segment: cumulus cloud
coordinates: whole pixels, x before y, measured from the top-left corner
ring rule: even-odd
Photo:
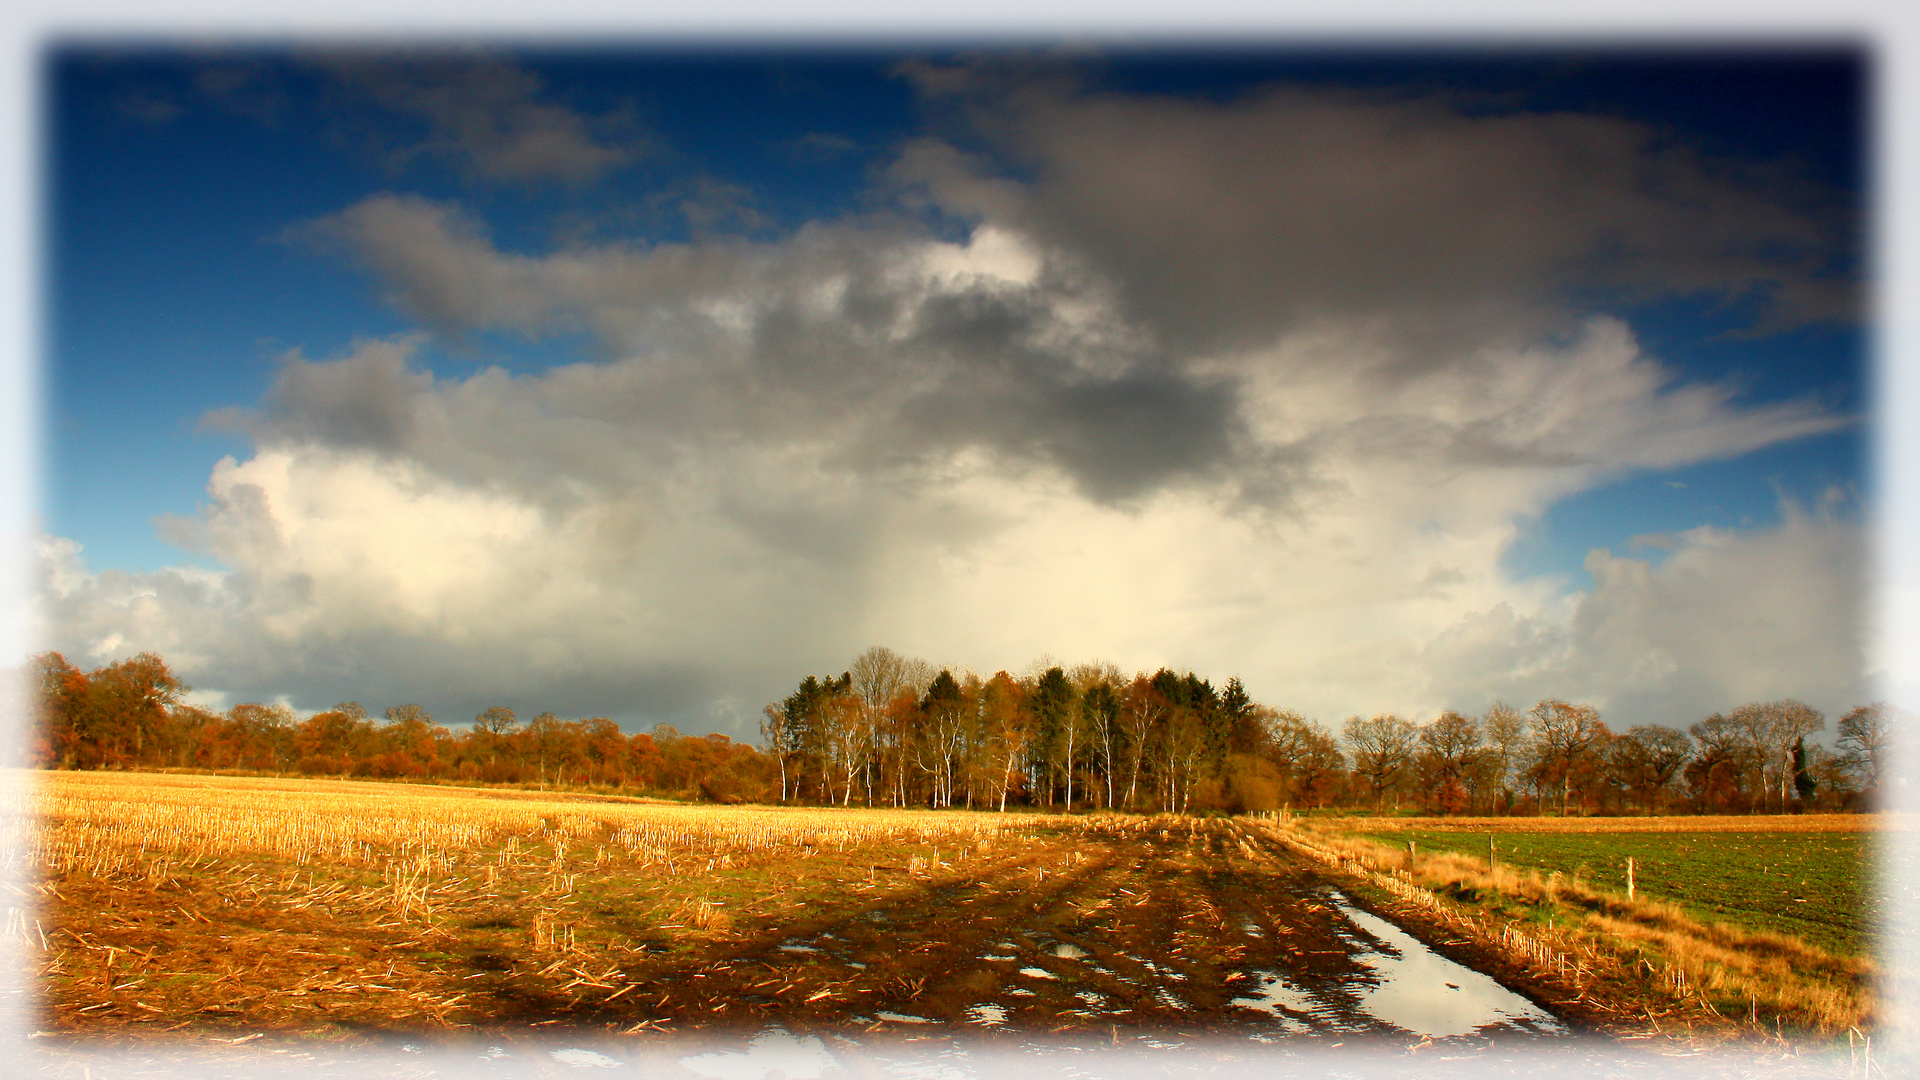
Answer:
[[[979,104],[980,152],[932,139],[907,144],[885,182],[891,207],[758,240],[715,233],[685,243],[615,242],[513,254],[461,205],[379,194],[302,228],[303,239],[355,261],[425,334],[363,342],[336,359],[288,355],[266,401],[215,418],[252,436],[255,455],[216,466],[202,513],[163,525],[174,542],[211,556],[226,572],[94,573],[70,545],[47,548],[45,602],[50,639],[88,659],[144,647],[178,658],[192,681],[241,694],[436,701],[457,718],[490,704],[710,723],[748,734],[758,705],[873,643],[990,671],[1045,653],[1241,675],[1256,696],[1325,717],[1383,708],[1424,713],[1494,694],[1588,696],[1618,715],[1660,717],[1784,692],[1845,697],[1861,676],[1858,537],[1838,521],[1800,514],[1757,534],[1690,534],[1659,564],[1597,552],[1590,593],[1507,575],[1499,561],[1523,522],[1571,491],[1626,474],[1737,455],[1851,423],[1810,401],[1746,402],[1729,386],[1685,381],[1640,348],[1629,325],[1576,297],[1763,292],[1796,320],[1845,310],[1826,283],[1834,242],[1821,217],[1722,174],[1616,120],[1474,113],[1447,103],[1277,91],[1226,106],[1092,95],[1046,83]],[[435,336],[586,334],[591,352],[540,373],[435,377],[421,361]]]
[[[1595,588],[1558,609],[1523,615],[1506,604],[1468,616],[1435,638],[1423,652],[1437,687],[1472,709],[1497,696],[1523,703],[1551,695],[1592,701],[1614,716],[1617,726],[1651,722],[1680,726],[1747,701],[1796,697],[1817,704],[1834,718],[1874,693],[1862,660],[1869,650],[1864,615],[1868,582],[1868,538],[1859,523],[1824,507],[1816,512],[1785,502],[1780,525],[1744,533],[1703,527],[1667,540],[1673,551],[1658,563],[1595,549],[1585,560]]]

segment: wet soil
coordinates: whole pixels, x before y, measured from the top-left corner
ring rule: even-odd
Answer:
[[[119,1036],[161,1031],[220,1038],[264,1030],[354,1043],[412,1033],[453,1037],[563,1029],[630,1034],[782,1029],[900,1037],[960,1029],[981,1040],[1057,1036],[1081,1041],[1155,1038],[1413,1042],[1421,1036],[1370,1014],[1354,990],[1378,979],[1367,959],[1380,948],[1340,912],[1344,883],[1239,822],[1168,819],[1077,821],[923,867],[872,849],[758,868],[765,892],[733,903],[707,926],[646,920],[604,896],[581,905],[568,948],[530,939],[526,903],[484,893],[446,904],[426,922],[391,919],[310,887],[300,903],[239,876],[209,872],[159,889],[72,878],[59,882],[44,917],[52,939],[42,1027],[61,1035]],[[1453,959],[1518,984],[1576,1029],[1607,1014],[1561,1000],[1506,961],[1422,925],[1419,915],[1357,892],[1350,898],[1432,942]],[[1474,1035],[1511,1041],[1560,1037],[1569,1029],[1494,1022]],[[1248,1008],[1248,995],[1281,983],[1314,1002],[1311,1008]]]

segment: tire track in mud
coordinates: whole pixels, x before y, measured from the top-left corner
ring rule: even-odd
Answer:
[[[968,1022],[967,1007],[1002,989],[1047,981],[1043,976],[1020,976],[1018,966],[1036,967],[1036,939],[1067,918],[1090,885],[1113,873],[1113,853],[1098,846],[1055,844],[1033,846],[966,875],[937,880],[907,894],[893,896],[854,913],[789,925],[783,940],[739,951],[739,958],[787,977],[796,988],[827,984],[806,997],[824,994],[793,1019],[909,1024],[917,1020],[951,1023]]]
[[[1370,976],[1340,915],[1322,896],[1327,881],[1291,854],[1276,859],[1257,850],[1231,823],[1178,821],[1168,824],[1086,829],[1073,839],[1038,844],[992,866],[868,906],[855,914],[791,925],[785,940],[734,953],[769,975],[747,999],[789,1025],[858,1023],[900,1028],[925,1021],[1021,1030],[1176,1029],[1185,1034],[1279,1027],[1354,1031],[1385,1027],[1356,1008],[1349,988]],[[1235,1003],[1257,981],[1248,971],[1278,972],[1314,993],[1316,1008],[1282,1019]],[[782,992],[773,1000],[763,996],[773,982]]]

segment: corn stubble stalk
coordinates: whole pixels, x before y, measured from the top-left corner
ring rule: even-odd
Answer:
[[[563,952],[583,948],[567,910],[584,878],[617,874],[621,880],[774,864],[800,856],[866,849],[985,851],[1002,831],[1032,827],[1033,815],[951,815],[919,811],[713,807],[498,798],[473,790],[357,782],[57,772],[41,774],[4,852],[43,875],[48,889],[68,879],[139,883],[157,891],[180,884],[197,872],[244,876],[242,895],[297,911],[347,913],[381,924],[436,925],[449,904],[514,898],[535,908],[528,932],[535,950]],[[723,904],[702,898],[664,920],[689,932],[724,933],[734,924]],[[39,939],[21,916],[7,921],[5,933]]]

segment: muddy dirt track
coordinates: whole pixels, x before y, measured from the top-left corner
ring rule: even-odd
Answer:
[[[1257,1039],[1374,1037],[1407,1043],[1427,1035],[1520,1038],[1566,1034],[1568,1013],[1518,999],[1440,1032],[1418,1006],[1472,991],[1460,977],[1408,969],[1416,984],[1390,987],[1392,962],[1425,948],[1371,922],[1335,881],[1243,822],[1166,819],[1070,825],[912,867],[883,861],[889,852],[859,851],[759,868],[764,897],[734,903],[705,929],[640,920],[603,897],[580,914],[572,948],[529,946],[525,905],[485,895],[443,911],[428,927],[375,922],[349,904],[296,903],[209,877],[159,892],[68,879],[53,911],[59,958],[46,981],[49,1030],[71,1034],[264,1029],[353,1039],[399,1032],[505,1032],[544,1028],[686,1033],[727,1028],[879,1032],[964,1028],[974,1034],[1228,1035]]]

